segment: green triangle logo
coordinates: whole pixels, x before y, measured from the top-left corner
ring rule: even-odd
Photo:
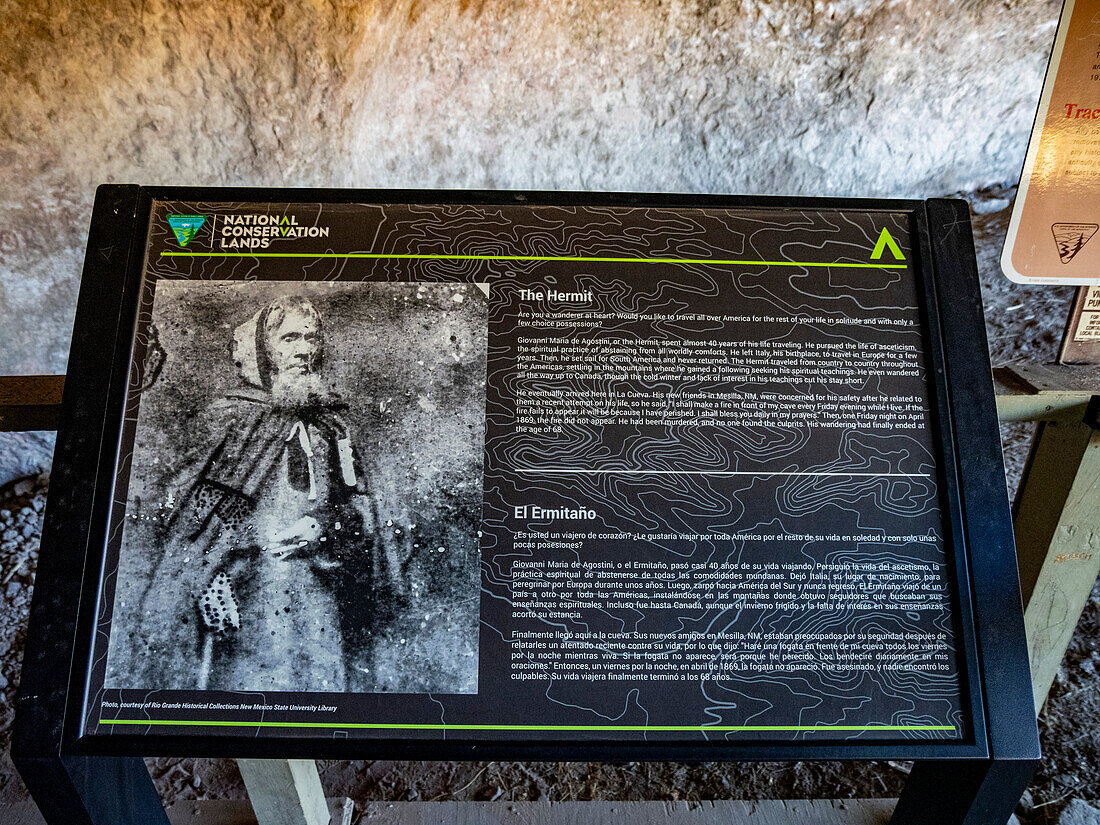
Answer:
[[[879,260],[882,258],[884,251],[888,248],[896,261],[904,261],[905,258],[897,243],[891,235],[885,226],[881,232],[870,256],[871,260]]]
[[[168,215],[167,221],[181,247],[186,247],[193,239],[205,222],[205,216],[197,215]]]

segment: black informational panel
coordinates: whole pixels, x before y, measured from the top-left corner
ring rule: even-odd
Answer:
[[[1035,736],[1011,534],[966,205],[958,202],[513,193],[102,188],[93,221],[51,490],[20,711],[23,746],[34,749],[28,719],[45,719],[61,753],[697,759],[794,758],[1035,759]]]

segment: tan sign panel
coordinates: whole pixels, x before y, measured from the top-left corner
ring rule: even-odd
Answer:
[[[1066,0],[1049,66],[1002,257],[1002,270],[1014,282],[1036,284],[1100,284],[1100,238],[1096,237],[1100,222],[1100,0]]]
[[[1074,342],[1100,342],[1100,286],[1093,286],[1088,289],[1084,297],[1080,319],[1074,332]]]

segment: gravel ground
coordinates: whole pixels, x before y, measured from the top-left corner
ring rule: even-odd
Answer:
[[[905,763],[772,763],[726,764],[631,763],[619,765],[588,763],[321,761],[321,777],[329,795],[346,795],[358,800],[517,800],[652,799],[697,800],[729,798],[846,798],[896,796],[910,767]],[[1099,821],[1100,812],[1086,803],[1100,798],[1100,678],[1096,677],[1100,659],[1100,588],[1094,590],[1040,722],[1045,758],[1018,812],[1024,825]],[[1072,293],[1070,288],[1024,288],[1001,277],[997,260],[1007,224],[1010,190],[989,190],[970,196],[992,355],[995,364],[1018,360],[1051,361],[1054,356]],[[0,743],[0,752],[8,749],[12,713],[48,476],[27,478],[0,490]],[[234,763],[228,760],[188,759],[151,759],[148,766],[165,801],[244,797],[244,789]],[[1031,432],[1026,425],[1003,427],[1008,485],[1012,491],[1018,482]],[[8,759],[0,759],[0,790],[14,780]]]

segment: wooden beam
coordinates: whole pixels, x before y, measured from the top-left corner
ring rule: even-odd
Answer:
[[[13,376],[0,376],[0,432],[56,430],[59,422],[64,381],[64,375],[17,375]]]
[[[669,801],[485,802],[369,802],[361,805],[361,821],[377,825],[420,825],[446,823],[453,825],[617,825],[624,823],[636,825],[885,825],[897,800],[893,799],[848,799],[844,800]],[[172,825],[257,825],[245,804],[220,800],[177,802],[167,810]],[[343,807],[344,823],[351,824],[350,808]]]
[[[997,408],[999,421],[1006,422],[1081,419],[1092,396],[1100,393],[1100,372],[1092,368],[1015,364],[994,369]]]
[[[1100,570],[1100,433],[1093,420],[1043,422],[1040,426],[1015,502],[1014,525],[1036,712],[1041,709]]]
[[[329,825],[330,814],[315,762],[311,760],[272,760],[238,759],[237,761],[258,825]]]
[[[999,421],[1003,423],[1016,422],[1035,422],[1062,419],[1082,419],[1091,395],[1074,393],[1056,394],[997,394],[996,401]]]

